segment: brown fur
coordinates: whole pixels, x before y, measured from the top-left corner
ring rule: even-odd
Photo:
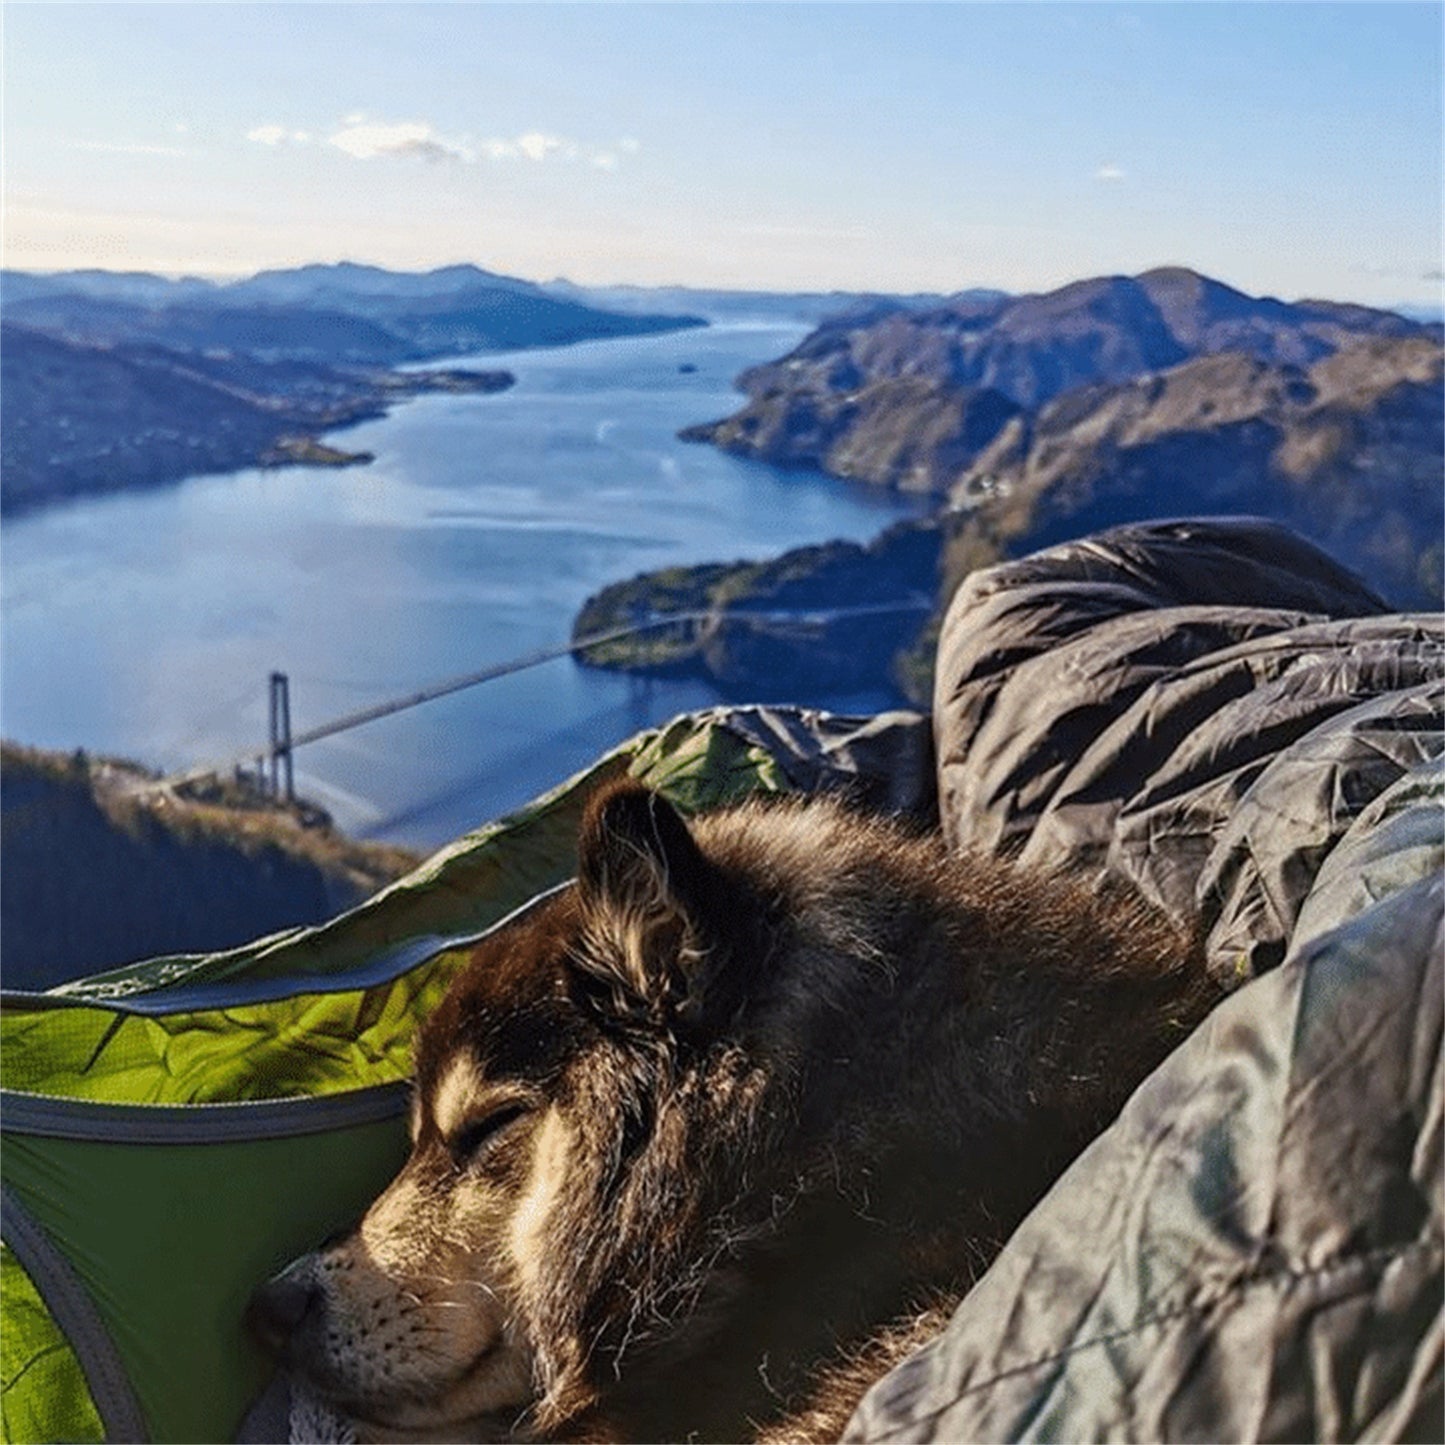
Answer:
[[[263,1329],[312,1385],[386,1437],[818,1441],[836,1438],[868,1383],[939,1324],[1035,1200],[1213,1000],[1188,943],[1137,903],[985,858],[949,858],[940,844],[825,802],[743,806],[686,824],[657,796],[626,784],[593,801],[581,830],[578,883],[481,947],[419,1038],[413,1156],[352,1237],[295,1265],[257,1301]]]

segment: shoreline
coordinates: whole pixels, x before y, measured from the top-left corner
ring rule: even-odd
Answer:
[[[509,389],[516,383],[516,374],[506,370],[475,370],[446,366],[406,372],[394,368],[364,380],[372,387],[371,393],[361,391],[343,407],[346,414],[315,427],[289,422],[259,447],[241,446],[233,460],[200,469],[162,469],[145,477],[24,496],[0,505],[0,519],[10,523],[75,501],[92,500],[105,496],[152,491],[202,477],[231,475],[254,468],[277,470],[293,466],[344,467],[368,464],[376,458],[368,451],[353,452],[328,445],[323,438],[387,416],[394,407],[427,395],[493,395]]]
[[[267,732],[262,683],[272,667],[290,673],[298,725],[349,711],[356,703],[567,640],[575,611],[590,593],[668,557],[703,558],[724,537],[728,556],[761,556],[839,536],[866,543],[891,521],[918,511],[868,487],[750,463],[674,440],[680,425],[723,411],[733,375],[792,344],[797,328],[721,328],[538,351],[535,366],[508,354],[495,362],[516,367],[520,384],[491,407],[460,403],[396,413],[361,432],[326,437],[339,447],[372,449],[397,488],[375,486],[366,473],[248,472],[200,481],[193,493],[167,489],[37,515],[15,531],[13,590],[56,548],[93,555],[96,571],[66,583],[37,571],[32,596],[48,610],[17,609],[11,621],[9,732],[41,746],[84,746],[135,757],[167,770],[240,751]],[[561,662],[532,679],[482,689],[453,704],[468,733],[450,758],[394,756],[374,771],[344,749],[322,747],[297,784],[355,834],[433,847],[533,797],[625,735],[719,700],[711,684],[682,679],[641,686]],[[64,691],[40,674],[50,598],[100,636]],[[172,698],[125,700],[130,678],[163,674],[179,662],[191,683]],[[405,651],[383,656],[373,639],[403,633],[433,639],[426,671],[410,671]],[[499,611],[477,591],[480,566],[521,605]],[[205,720],[253,678],[244,721]],[[376,746],[430,734],[434,704]],[[81,687],[125,702],[98,709],[94,727],[72,692]],[[77,608],[113,582],[121,591],[90,624]],[[210,618],[210,641],[193,642],[182,612]],[[183,557],[164,542],[176,513],[185,513]],[[850,694],[801,698],[801,703],[858,709]],[[193,735],[222,739],[190,750],[170,740]],[[644,510],[625,518],[607,498],[615,494]],[[459,514],[431,515],[452,502],[434,487],[455,489]],[[433,436],[433,414],[460,419]],[[697,363],[701,375],[678,374],[680,361]],[[130,639],[104,640],[117,627],[133,630]],[[869,710],[887,703],[868,688]],[[567,573],[547,581],[553,562]],[[131,619],[152,618],[135,634]]]

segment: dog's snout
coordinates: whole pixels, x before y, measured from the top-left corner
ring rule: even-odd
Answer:
[[[247,1313],[247,1325],[263,1345],[274,1353],[280,1354],[308,1316],[323,1307],[321,1291],[307,1276],[298,1274],[293,1267],[264,1284],[253,1293]]]

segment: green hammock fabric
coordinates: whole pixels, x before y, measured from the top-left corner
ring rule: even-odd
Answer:
[[[365,904],[325,925],[288,932],[218,955],[158,959],[55,990],[65,1004],[19,998],[0,1011],[0,1083],[64,1113],[97,1115],[93,1105],[185,1105],[184,1116],[207,1122],[249,1100],[336,1099],[406,1079],[414,1031],[468,954],[449,940],[476,935],[573,873],[576,827],[588,795],[606,781],[631,773],[690,810],[790,786],[771,754],[705,718],[684,719],[634,739],[518,814],[468,835]],[[116,1129],[97,1138],[51,1137],[44,1129],[5,1129],[4,1185],[70,1265],[109,1335],[153,1440],[231,1440],[270,1370],[240,1326],[245,1302],[257,1282],[358,1215],[400,1164],[405,1144],[399,1093],[390,1117],[286,1137],[216,1137],[204,1143],[126,1142],[137,1111],[116,1110]],[[3,1276],[5,1440],[102,1439],[101,1423],[81,1368],[19,1262],[9,1257]],[[418,960],[387,981],[329,992],[335,978],[401,948],[415,952]],[[253,988],[257,980],[273,980],[266,1000],[185,1007],[180,994],[198,985]],[[164,1135],[176,1111],[140,1111]],[[145,1016],[123,1008],[144,1001]]]
[[[320,981],[410,942],[480,933],[544,890],[572,875],[576,828],[587,797],[602,783],[628,773],[660,789],[686,810],[723,803],[757,790],[785,790],[787,783],[771,756],[721,727],[681,719],[659,731],[642,735],[521,812],[463,838],[366,903],[325,926],[291,931],[224,954],[159,959],[54,990],[78,1006],[46,1009],[9,1008],[0,1013],[0,1082],[6,1088],[54,1096],[137,1103],[202,1103],[328,1093],[406,1078],[414,1024],[440,997],[466,953],[444,949],[390,982],[354,992],[306,992],[306,978]],[[186,985],[269,978],[294,979],[297,993],[276,1001],[141,1017],[104,1006]]]
[[[8,1249],[0,1246],[0,1296],[3,1300],[4,1326],[0,1333],[0,1437],[16,1445],[52,1441],[94,1442],[104,1440],[102,1424],[77,1359],[24,1268]]]
[[[195,1441],[232,1439],[242,1414],[269,1375],[269,1366],[241,1330],[245,1303],[255,1285],[363,1210],[400,1164],[405,1152],[404,1124],[400,1119],[363,1128],[285,1139],[171,1147],[25,1138],[6,1140],[6,1182],[68,1259],[102,1318],[155,1440]],[[8,1335],[11,1301],[7,1290],[4,1306]],[[39,1438],[68,1439],[64,1432]]]

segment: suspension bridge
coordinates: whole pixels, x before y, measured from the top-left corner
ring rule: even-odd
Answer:
[[[253,778],[270,797],[295,801],[293,754],[295,750],[438,699],[599,646],[673,628],[726,625],[816,629],[846,618],[907,612],[926,613],[933,607],[933,600],[920,594],[895,601],[829,609],[693,611],[648,616],[629,625],[579,637],[463,674],[358,709],[297,732],[291,727],[289,678],[285,672],[273,671],[269,678],[269,736],[265,747],[254,747],[220,762],[197,765],[146,784],[144,791],[172,789],[214,777],[241,777],[252,762],[256,766]]]

